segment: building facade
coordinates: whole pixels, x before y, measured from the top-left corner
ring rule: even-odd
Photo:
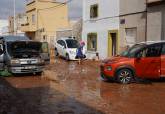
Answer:
[[[24,36],[25,34],[25,33],[21,31],[21,24],[25,22],[26,20],[26,18],[25,14],[17,14],[15,18],[15,23],[14,21],[14,17],[13,16],[9,16],[8,20],[9,22],[9,34],[11,35],[15,35]]]
[[[114,54],[118,51],[119,47],[118,49],[119,43],[118,45],[119,32],[118,34],[119,26],[119,0],[83,0],[83,25],[82,40],[86,42],[87,58],[92,59],[96,56],[96,53],[98,53],[101,59],[112,55],[112,50]],[[114,39],[113,43],[114,49],[113,51],[111,47],[112,47],[112,43],[111,35],[112,33]]]
[[[147,41],[151,41],[164,40],[165,38],[165,1],[163,0],[84,0],[83,3],[83,33],[82,37],[83,39],[86,43],[87,56],[90,60],[92,58],[98,53],[101,59],[102,59],[116,55],[120,53],[124,50],[133,45],[140,42]]]
[[[0,35],[8,35],[9,34],[8,25],[9,27],[8,23],[8,20],[2,19],[0,19]]]
[[[66,28],[64,29],[58,29],[56,32],[56,40],[57,40],[64,37],[73,37],[73,33],[72,35],[73,32],[71,28]]]
[[[82,39],[82,19],[80,19],[78,20],[70,21],[70,27],[68,28],[58,29],[56,32],[56,38],[58,39],[62,37],[70,37],[76,39],[77,41],[81,41]]]
[[[72,33],[76,40],[81,41],[82,41],[82,19],[79,19],[72,27]]]
[[[165,0],[148,0],[147,3],[147,40],[153,40],[151,41],[161,40],[165,40]]]
[[[69,26],[68,15],[68,11],[67,4],[58,2],[51,0],[32,0],[29,2],[27,2],[26,7],[26,22],[24,23],[22,23],[21,30],[26,33],[26,35],[32,39],[32,40],[45,41],[49,43],[53,46],[56,39],[56,30],[59,28],[65,28]]]
[[[120,51],[122,51],[125,47],[134,45],[136,43],[142,42],[146,40],[146,26],[147,22],[146,20],[147,16],[146,7],[146,0],[120,0],[120,16],[119,14],[120,20],[120,27],[119,31],[120,35]]]
[[[8,20],[9,26],[9,33],[10,35],[14,35],[14,17],[13,16],[9,16]]]

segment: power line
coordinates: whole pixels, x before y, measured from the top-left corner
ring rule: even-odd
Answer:
[[[55,6],[50,7],[41,9],[37,9],[40,10],[47,10],[50,9],[55,8],[59,7],[57,8],[64,6],[69,3],[73,1],[71,0],[67,0],[69,1],[63,2]]]
[[[39,14],[39,11],[44,10],[46,10],[54,8],[58,8],[64,6],[69,3],[73,1],[71,0],[69,0],[65,2],[60,2],[58,5],[46,8],[41,9],[37,9],[37,15]],[[37,31],[38,29],[38,20],[37,22]],[[41,2],[42,2],[42,1],[41,0]],[[57,3],[57,2],[56,1],[56,3]],[[38,17],[39,16],[37,16],[37,17]]]

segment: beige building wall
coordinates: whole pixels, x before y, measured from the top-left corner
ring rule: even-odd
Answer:
[[[134,44],[132,43],[130,43],[128,39],[128,35],[126,34],[130,34],[129,37],[135,39],[134,41],[136,41],[133,43],[137,43],[140,42],[145,41],[146,37],[146,5],[146,0],[120,0],[120,27],[119,32],[120,42],[119,40],[120,46],[120,51],[121,51],[127,47],[128,45],[130,46]],[[128,28],[131,31],[127,33]],[[132,28],[132,32],[131,30]]]
[[[59,7],[48,9],[43,10],[41,9],[47,8],[47,7],[44,2],[40,2],[37,4],[38,14],[38,27],[36,27],[40,29],[44,28],[44,32],[42,32],[42,36],[45,35],[46,35],[47,41],[50,42],[55,42],[53,41],[57,39],[55,37],[56,35],[56,30],[60,28],[65,28],[69,26],[68,15],[68,10],[67,5],[57,6]],[[59,3],[54,3],[50,2],[46,4],[50,7],[53,7],[59,5]]]
[[[53,2],[50,0],[34,0],[36,1],[29,3],[31,4],[27,4],[26,9],[27,18],[28,18],[27,26],[24,27],[23,30],[24,31],[28,34],[34,36],[35,33],[35,38],[32,38],[32,39],[41,41],[45,41],[49,42],[51,46],[53,46],[56,39],[56,30],[60,28],[65,28],[69,26],[68,15],[68,9],[67,4],[63,4],[58,2]]]
[[[14,28],[14,17],[13,16],[9,16],[8,21],[9,25],[8,29],[9,27],[9,34],[12,35],[16,34],[17,35],[22,35],[20,36],[24,35],[24,32],[21,32],[21,26],[23,22],[24,24],[24,18],[25,20],[24,16],[25,18],[25,14],[17,14],[15,18],[15,31]]]
[[[142,12],[146,10],[146,0],[120,0],[120,15],[124,15],[133,13]]]
[[[72,29],[62,29],[64,30],[60,30],[56,31],[56,38],[57,40],[64,37],[72,37],[72,33],[73,33]]]
[[[148,8],[147,23],[147,40],[157,41],[158,40],[165,40],[165,4],[161,4],[163,5],[157,5],[149,7]]]
[[[146,13],[140,13],[138,14],[137,14],[125,16],[120,17],[120,20],[125,20],[125,23],[123,24],[120,23],[120,37],[121,47],[123,47],[127,45],[128,45],[128,39],[126,37],[126,29],[136,29],[135,43],[141,42],[145,41],[146,33]]]
[[[68,28],[60,29],[56,31],[56,35],[57,39],[60,39],[62,37],[72,37],[78,41],[81,41],[82,39],[82,19],[80,19],[76,21],[74,20],[75,21],[70,21],[70,27]]]

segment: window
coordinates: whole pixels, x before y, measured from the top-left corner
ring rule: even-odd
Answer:
[[[150,46],[142,50],[138,53],[137,57],[159,57],[160,56],[161,46],[162,45],[153,45],[155,46]]]
[[[137,44],[131,47],[126,51],[124,52],[126,53],[123,53],[124,56],[129,57],[135,57],[135,55],[138,51],[139,53],[139,50],[143,49],[144,45]],[[137,55],[140,56],[140,55],[141,54]]]
[[[97,51],[97,34],[95,33],[90,33],[89,35],[88,33],[87,40],[87,50],[90,51]]]
[[[48,43],[44,42],[42,44],[42,53],[49,53],[49,48]]]
[[[136,57],[140,58],[143,57],[141,58],[146,57],[146,50],[141,50],[137,55]]]
[[[68,39],[70,40],[66,40],[67,47],[70,48],[78,48],[79,44],[78,46],[78,41],[76,40]]]
[[[146,51],[146,57],[159,57],[160,56],[161,46],[162,45],[157,45],[149,47],[148,47]]]
[[[98,16],[98,4],[94,4],[96,5],[91,5],[90,10],[90,18],[97,18]]]
[[[63,40],[59,40],[56,42],[60,45],[65,47],[66,49],[66,45],[64,41]]]
[[[64,41],[61,41],[61,45],[65,47],[66,49],[66,45]]]
[[[125,29],[126,35],[126,41],[128,45],[132,45],[136,43],[137,35],[137,28],[127,28]]]
[[[59,40],[56,42],[60,45],[62,45],[62,41],[60,40]]]
[[[35,21],[35,16],[36,15],[32,14],[32,22],[34,25]]]

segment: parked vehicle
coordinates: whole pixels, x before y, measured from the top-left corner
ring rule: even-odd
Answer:
[[[143,42],[135,45],[130,48],[118,56],[114,57],[111,58],[103,61],[101,65],[101,77],[105,80],[113,79],[119,82],[120,83],[126,84],[131,83],[131,82],[135,77],[146,78],[152,78],[152,79],[156,78],[165,77],[165,41],[162,41],[158,42]]]
[[[0,38],[0,69],[2,70],[6,69],[10,72],[15,74],[24,73],[40,73],[43,71],[44,65],[48,63],[48,57],[49,53],[45,53],[47,52],[42,49],[46,49],[42,47],[43,43],[45,45],[45,41],[44,43],[29,40],[27,37],[17,36],[5,36]]]
[[[77,60],[75,59],[76,55],[76,52],[79,45],[78,41],[74,39],[70,38],[62,38],[58,40],[57,41],[55,47],[55,56],[61,56],[65,58],[67,60]]]

